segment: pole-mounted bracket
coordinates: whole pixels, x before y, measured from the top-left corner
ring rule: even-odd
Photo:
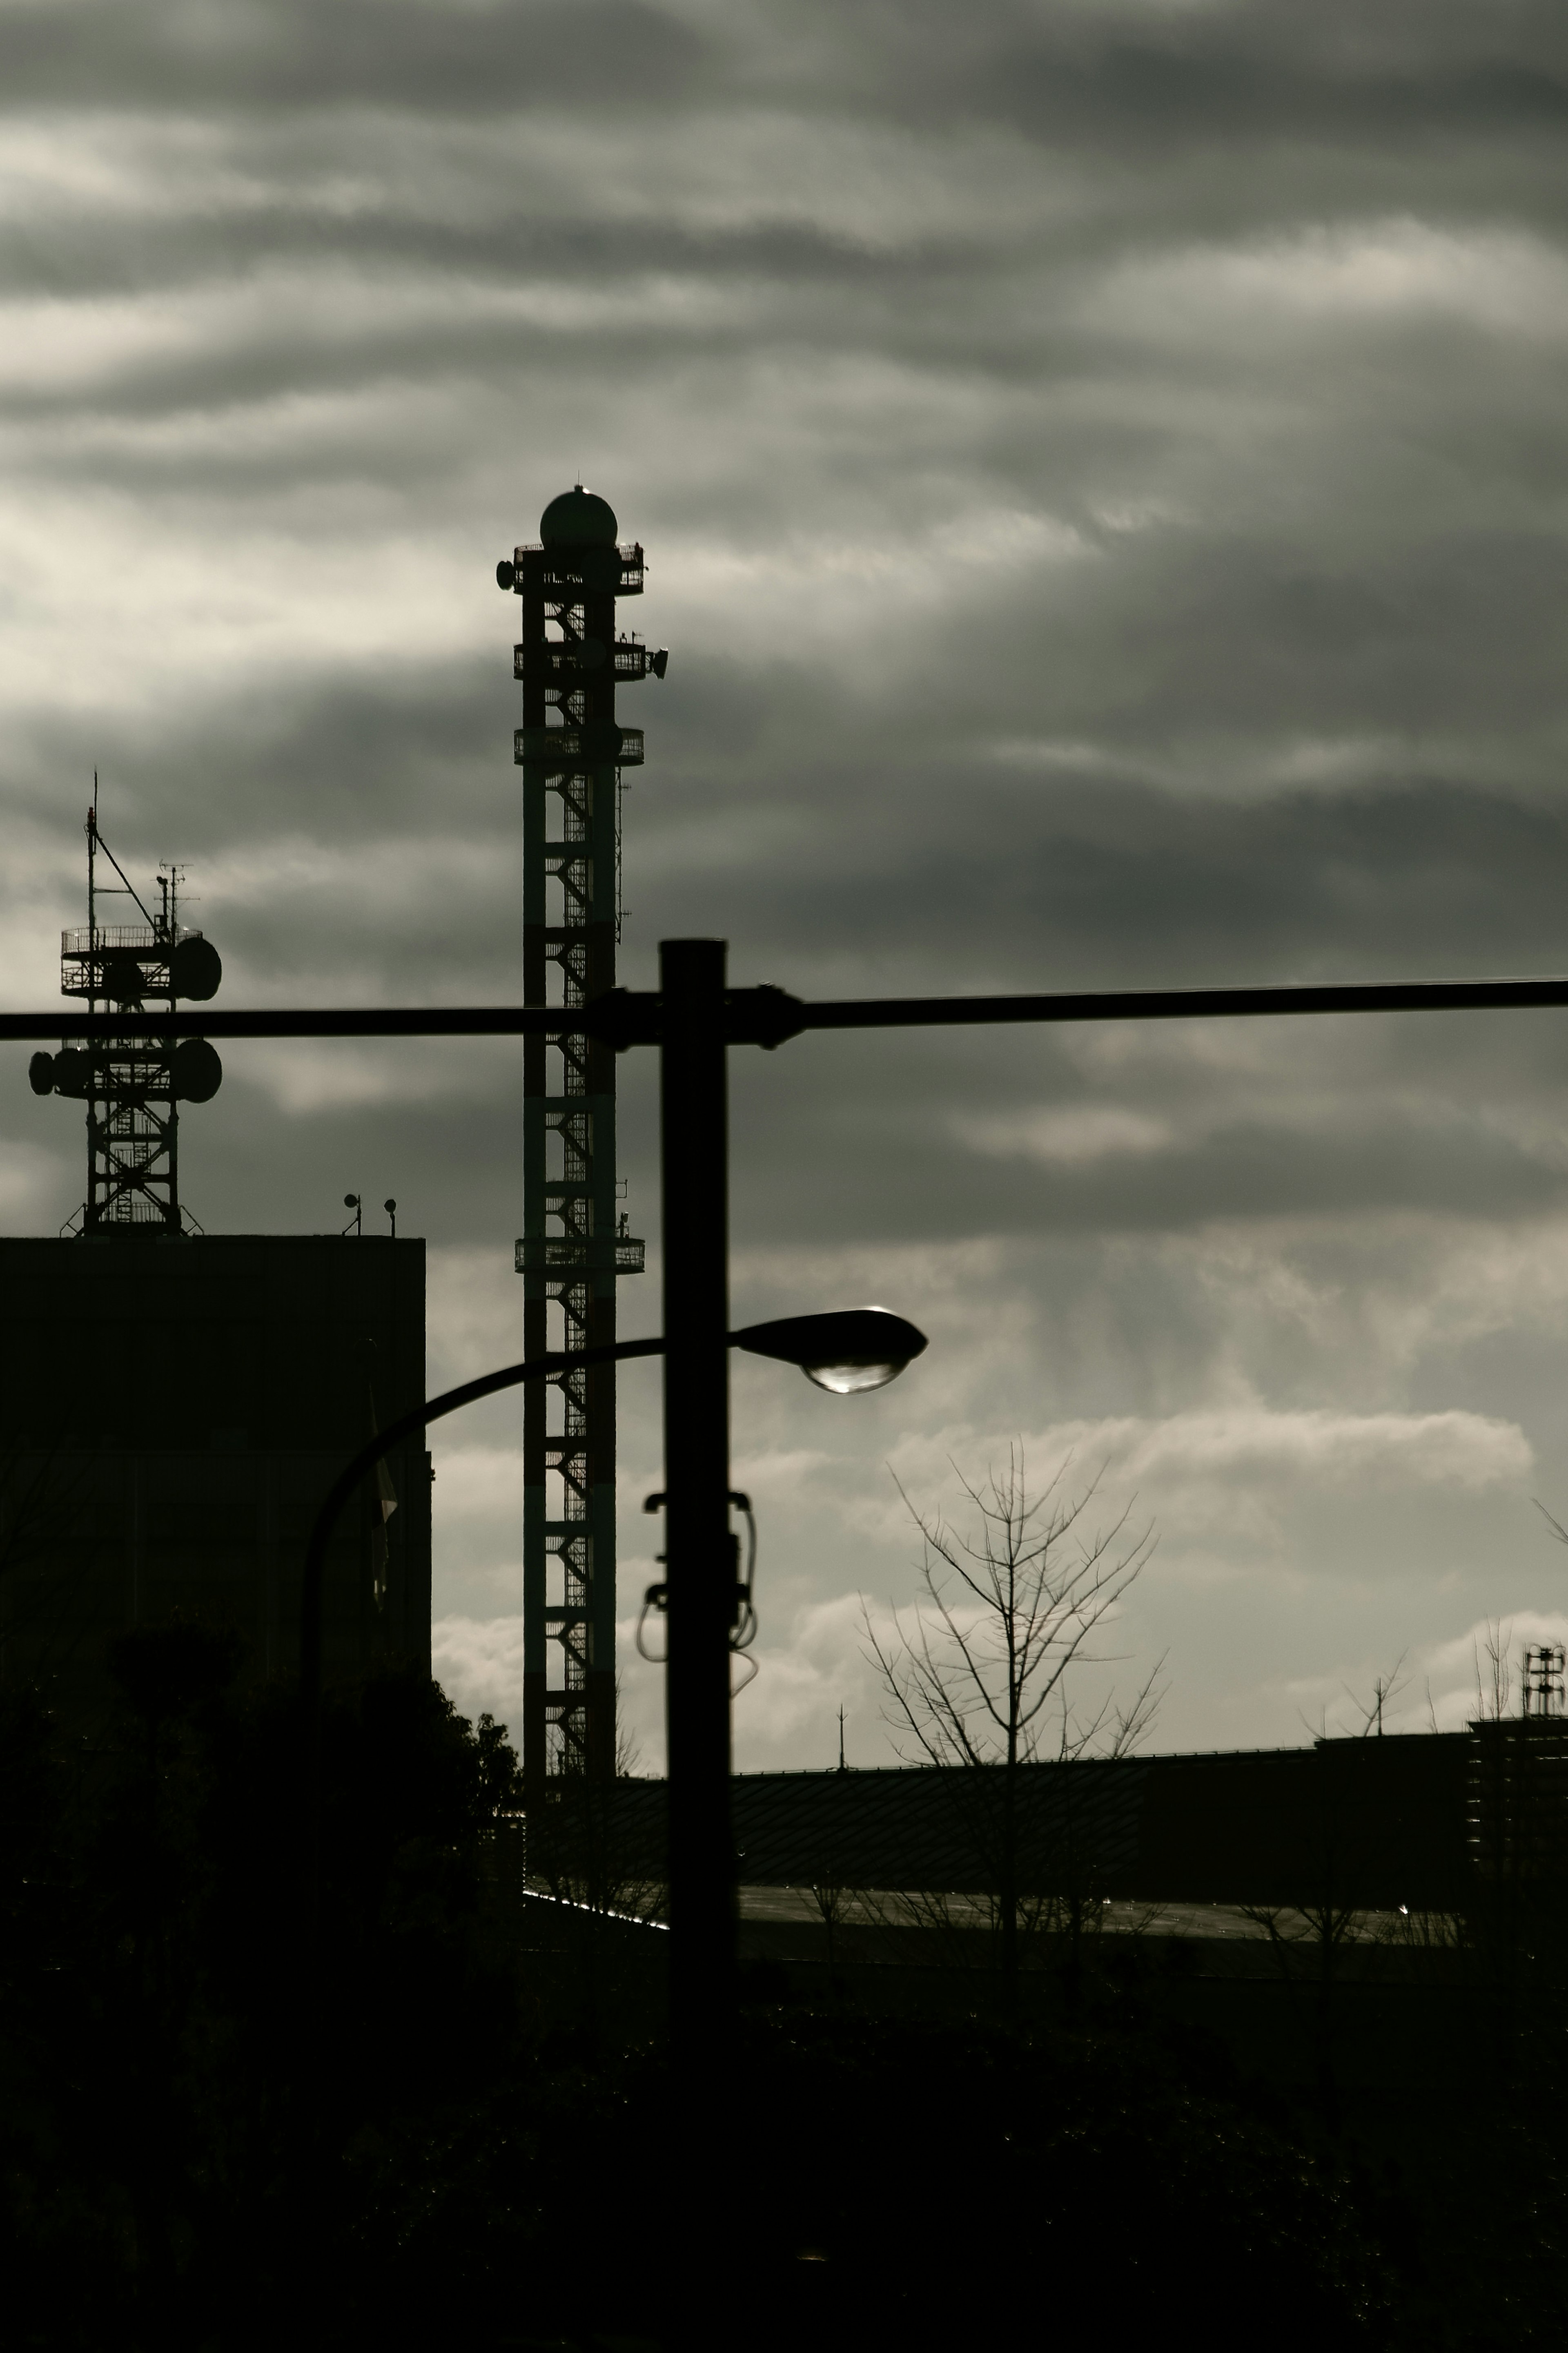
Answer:
[[[806,1007],[790,993],[771,984],[726,991],[726,1040],[732,1045],[756,1045],[770,1050],[801,1033],[806,1025]],[[584,1033],[621,1053],[635,1046],[658,1046],[662,1039],[662,998],[657,991],[633,991],[618,987],[589,1000],[581,1012]]]

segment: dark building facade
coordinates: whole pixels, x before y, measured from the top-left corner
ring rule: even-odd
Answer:
[[[378,1236],[168,1236],[0,1240],[0,1677],[39,1687],[63,1715],[86,1725],[115,1701],[104,1655],[109,1639],[130,1627],[191,1621],[233,1633],[246,1681],[289,1680],[297,1673],[300,1585],[304,1547],[318,1504],[347,1458],[381,1425],[422,1402],[425,1388],[425,1242]],[[329,1556],[324,1634],[324,1677],[341,1686],[396,1661],[430,1664],[430,1482],[429,1459],[418,1439],[397,1447],[342,1520]]]

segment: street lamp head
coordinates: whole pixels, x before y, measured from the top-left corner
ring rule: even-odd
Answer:
[[[750,1352],[797,1365],[816,1386],[843,1396],[884,1387],[928,1345],[925,1335],[906,1319],[875,1306],[853,1310],[778,1319],[744,1328],[731,1335],[731,1344]]]

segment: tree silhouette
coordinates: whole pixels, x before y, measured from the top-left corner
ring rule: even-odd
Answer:
[[[1023,1448],[1014,1445],[1005,1467],[978,1482],[956,1474],[978,1521],[969,1535],[922,1512],[899,1486],[922,1540],[921,1592],[907,1620],[895,1611],[893,1638],[883,1639],[862,1601],[866,1639],[888,1695],[884,1714],[902,1759],[940,1770],[990,1876],[1003,1978],[1011,1994],[1017,1976],[1021,1919],[1046,1894],[1065,1896],[1075,1957],[1086,1896],[1069,1810],[1058,1820],[1048,1856],[1026,1831],[1022,1804],[1024,1770],[1041,1762],[1128,1754],[1146,1733],[1156,1707],[1159,1662],[1125,1709],[1108,1693],[1086,1717],[1074,1712],[1077,1670],[1109,1662],[1089,1647],[1153,1555],[1153,1528],[1130,1529],[1131,1500],[1103,1526],[1090,1516],[1100,1479],[1072,1489],[1069,1460],[1032,1496]],[[1061,1883],[1052,1890],[1037,1883],[1042,1870],[1053,1869]]]

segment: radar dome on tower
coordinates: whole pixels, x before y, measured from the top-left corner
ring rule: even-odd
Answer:
[[[594,544],[616,545],[618,533],[617,516],[606,501],[577,483],[570,491],[559,495],[548,504],[541,518],[540,537],[544,548]]]

